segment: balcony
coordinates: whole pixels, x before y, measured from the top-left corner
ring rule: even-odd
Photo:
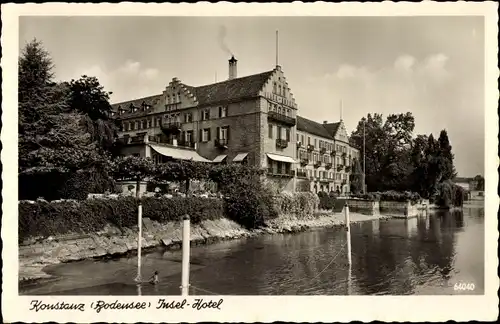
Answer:
[[[301,141],[297,142],[297,149],[301,147],[302,147],[302,143],[300,142]]]
[[[267,173],[267,175],[275,177],[291,178],[295,176],[295,170],[288,170],[290,171],[282,170],[276,170],[272,168],[268,168]]]
[[[337,164],[337,171],[339,172],[343,170],[344,166],[339,164],[338,166]]]
[[[284,124],[292,127],[296,125],[296,119],[292,117],[287,116],[273,111],[269,111],[271,112],[268,112],[268,120],[270,120]]]
[[[325,165],[325,169],[329,170],[330,169],[331,169],[333,165],[331,164],[333,163],[326,163]]]
[[[281,139],[276,139],[276,146],[277,148],[281,148],[282,149],[287,148],[288,144],[289,143],[285,140]]]
[[[307,158],[301,158],[300,160],[300,164],[303,166],[305,166],[309,164],[309,159]]]
[[[330,152],[331,157],[332,156],[336,156],[336,153],[338,153],[334,150]]]
[[[162,122],[161,127],[162,131],[166,134],[176,134],[181,132],[181,123],[179,122]]]
[[[314,151],[315,148],[314,145],[310,144],[307,145],[307,150],[310,151]]]
[[[325,149],[324,147],[320,149],[320,154],[325,154],[326,152],[326,147]]]
[[[316,163],[315,161],[314,167],[317,168],[321,166],[322,164],[322,162],[321,161],[317,161]]]
[[[228,140],[226,139],[215,139],[215,146],[219,148],[227,149],[228,147]]]
[[[347,155],[344,151],[342,154],[342,158],[344,158],[345,159]]]
[[[179,140],[178,142],[178,146],[186,147],[191,148],[195,148],[195,143],[191,141],[183,140]]]
[[[308,178],[307,173],[308,172],[302,171],[297,171],[297,177],[300,178],[306,179]]]
[[[128,143],[133,144],[139,144],[144,143],[144,136],[133,136],[131,137],[130,138],[130,142]]]

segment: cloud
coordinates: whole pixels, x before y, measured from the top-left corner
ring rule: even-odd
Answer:
[[[156,89],[161,89],[162,85],[159,79],[160,70],[149,67],[143,67],[141,63],[133,60],[127,60],[114,69],[109,69],[104,66],[97,65],[81,69],[76,72],[74,78],[78,78],[82,75],[95,76],[104,87],[106,91],[112,91],[111,101],[116,102],[128,100],[143,96],[151,95],[160,92]],[[135,98],[130,98],[132,92]]]
[[[349,129],[354,128],[360,118],[368,112],[378,112],[384,115],[412,111],[421,127],[415,131],[427,132],[430,128],[441,127],[443,125],[433,125],[442,117],[434,118],[439,114],[444,114],[444,110],[436,109],[450,96],[449,85],[452,76],[448,69],[448,57],[441,53],[436,53],[418,61],[413,55],[404,54],[394,58],[392,64],[376,69],[365,66],[358,66],[350,64],[342,64],[333,72],[325,73],[323,77],[307,79],[306,88],[294,91],[298,103],[305,116],[317,120],[337,120],[340,116],[340,110],[339,103],[341,99],[344,103],[344,120]]]

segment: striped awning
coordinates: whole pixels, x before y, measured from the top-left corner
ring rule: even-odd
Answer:
[[[220,155],[216,157],[213,161],[213,162],[218,163],[222,162],[227,156],[228,155]]]
[[[272,160],[280,162],[291,163],[297,163],[292,157],[280,155],[269,153],[267,153],[266,156]]]
[[[237,154],[235,158],[234,157],[233,162],[241,162],[247,157],[248,153],[241,153]]]
[[[201,156],[194,150],[177,147],[163,146],[159,145],[149,144],[150,147],[157,153],[161,155],[175,159],[182,160],[190,160],[200,162],[213,162]]]

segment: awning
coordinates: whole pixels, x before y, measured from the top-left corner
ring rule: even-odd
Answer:
[[[227,156],[228,155],[220,155],[216,157],[213,161],[213,162],[218,163],[222,162]]]
[[[149,144],[150,147],[156,152],[161,155],[173,158],[173,159],[186,160],[190,160],[200,162],[213,162],[199,155],[196,151],[188,149],[177,147],[171,147]]]
[[[279,155],[270,153],[265,154],[272,160],[281,162],[290,163],[297,163],[293,158],[286,156]]]
[[[235,158],[234,157],[233,162],[241,162],[247,157],[248,153],[241,153],[237,154]]]

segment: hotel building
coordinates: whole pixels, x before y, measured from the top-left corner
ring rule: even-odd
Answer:
[[[349,175],[353,159],[359,158],[359,152],[349,145],[347,133],[343,122],[321,124],[298,116],[298,108],[281,67],[277,66],[272,70],[244,77],[237,77],[237,61],[233,56],[229,61],[229,78],[225,81],[196,87],[185,84],[175,77],[161,94],[114,104],[112,115],[120,121],[121,127],[118,141],[123,144],[122,154],[150,157],[158,163],[179,159],[216,163],[242,163],[266,168],[268,178],[277,183],[285,191],[349,191]]]

